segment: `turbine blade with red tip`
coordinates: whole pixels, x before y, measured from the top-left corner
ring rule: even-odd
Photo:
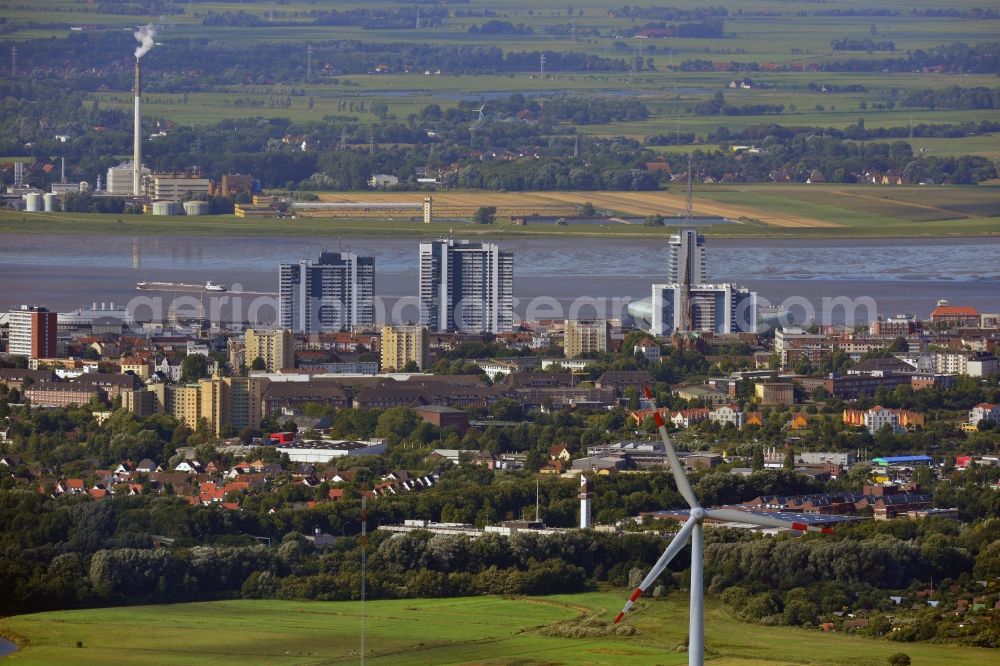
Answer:
[[[732,509],[708,509],[706,514],[709,518],[731,522],[737,522],[766,527],[775,527],[806,531],[817,532],[829,534],[834,532],[831,528],[811,525],[801,522],[787,520],[757,513]]]
[[[654,405],[653,416],[665,448],[668,460],[678,491],[684,498],[692,509],[700,507],[693,490],[670,440],[663,417]],[[652,393],[647,385],[644,389],[647,400],[653,405]]]
[[[689,518],[668,545],[652,568],[639,585],[630,596],[621,612],[616,618],[614,624],[620,622],[636,601],[660,575],[669,563],[686,544],[696,523],[695,518]]]

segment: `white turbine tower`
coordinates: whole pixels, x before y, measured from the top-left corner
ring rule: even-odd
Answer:
[[[705,509],[699,503],[670,441],[662,415],[655,407],[648,386],[645,391],[648,404],[654,408],[654,418],[666,450],[667,458],[678,490],[690,506],[689,517],[650,571],[631,595],[614,622],[618,624],[636,601],[659,576],[690,539],[691,544],[690,609],[688,647],[689,666],[702,666],[704,658],[703,522],[707,518],[730,522],[739,522],[764,527],[779,527],[805,531],[832,533],[831,528],[823,528],[732,509]]]

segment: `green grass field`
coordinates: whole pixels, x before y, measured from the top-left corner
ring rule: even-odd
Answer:
[[[13,664],[164,664],[219,663],[314,664],[357,663],[361,620],[359,602],[230,601],[54,612],[0,619],[0,631],[21,637],[27,645],[8,659]],[[627,621],[639,630],[632,636],[610,635],[580,638],[546,635],[542,628],[558,624],[573,627],[584,616],[596,616],[606,624],[617,614],[626,593],[614,591],[535,598],[478,597],[447,599],[376,601],[365,604],[366,664],[399,666],[425,664],[557,665],[564,664],[669,665],[687,663],[686,654],[677,650],[687,634],[687,598],[680,594],[663,601],[643,602]],[[994,663],[995,651],[946,645],[904,644],[791,628],[748,625],[734,620],[724,609],[710,603],[706,619],[706,661],[716,666],[788,665],[871,666],[887,663],[888,655],[904,650],[917,666],[972,666]]]

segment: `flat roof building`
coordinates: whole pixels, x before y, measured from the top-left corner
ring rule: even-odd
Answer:
[[[57,354],[57,342],[58,314],[43,307],[23,305],[18,309],[9,311],[8,317],[9,333],[9,347],[8,351],[11,355],[35,358],[55,358]]]
[[[564,353],[567,358],[575,358],[591,352],[604,352],[608,350],[608,342],[610,335],[610,323],[606,320],[566,320],[564,330]]]
[[[513,253],[501,251],[496,244],[447,239],[419,244],[419,295],[421,323],[434,332],[449,331],[501,333],[513,330]]]
[[[295,264],[281,264],[279,268],[279,323],[282,328],[301,333],[325,333],[374,326],[374,257],[360,257],[356,253],[323,252],[315,264],[310,260],[301,260]]]
[[[727,334],[744,332],[755,333],[757,329],[757,311],[756,292],[729,283],[716,285],[692,283],[686,304],[690,309],[691,330]],[[684,285],[678,283],[652,284],[652,318],[650,332],[655,335],[670,335],[675,331],[684,330]]]
[[[415,325],[405,326],[386,326],[382,327],[381,352],[381,367],[383,372],[400,371],[411,361],[416,364],[417,370],[422,371],[427,367],[429,356],[429,333],[427,327]]]
[[[279,372],[294,368],[294,341],[292,332],[288,330],[259,330],[250,328],[245,333],[245,362],[248,368],[252,368],[257,359],[262,359],[266,372]]]
[[[198,195],[208,196],[210,192],[211,181],[207,178],[182,173],[180,174],[153,174],[153,199],[164,201],[184,201]]]

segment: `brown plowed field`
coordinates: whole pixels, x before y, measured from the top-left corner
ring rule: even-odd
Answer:
[[[431,192],[435,207],[468,209],[483,206],[495,206],[500,210],[538,206],[579,205],[589,201],[597,208],[623,215],[640,216],[655,214],[670,216],[684,215],[685,201],[682,195],[656,192],[453,192]],[[829,221],[806,217],[782,215],[745,206],[717,203],[695,197],[692,212],[697,216],[736,218],[744,217],[756,219],[768,225],[779,227],[834,227],[843,226]],[[322,201],[337,202],[369,202],[375,204],[381,202],[422,202],[426,192],[348,192],[344,193],[325,193],[318,195]]]

